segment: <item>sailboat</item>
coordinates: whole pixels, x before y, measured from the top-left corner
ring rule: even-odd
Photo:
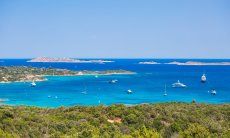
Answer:
[[[204,83],[205,83],[207,79],[205,74],[203,74],[201,78],[201,82]]]
[[[164,96],[167,96],[166,85],[165,83],[165,87]]]

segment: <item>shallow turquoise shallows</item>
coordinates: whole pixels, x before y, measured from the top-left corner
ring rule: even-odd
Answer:
[[[96,70],[123,69],[133,71],[137,73],[133,75],[120,75],[98,76],[99,77],[90,76],[52,77],[54,76],[47,77],[48,81],[38,82],[36,87],[30,87],[30,83],[20,83],[0,84],[0,99],[6,100],[3,104],[18,105],[26,105],[46,107],[72,106],[77,105],[97,105],[102,104],[107,105],[120,103],[130,105],[144,103],[153,103],[177,101],[178,102],[190,102],[194,100],[197,102],[220,104],[218,103],[230,103],[230,66],[183,66],[162,64],[152,65],[142,65],[137,63],[141,61],[154,61],[160,63],[165,63],[175,61],[184,62],[192,60],[172,59],[109,59],[116,61],[112,63],[100,64],[85,64],[63,63],[30,63],[26,62],[26,59],[20,60],[11,60],[1,59],[5,62],[0,62],[0,66],[5,66],[20,65],[40,67],[47,67],[64,68],[74,70]],[[187,85],[187,88],[172,88],[172,83],[176,82],[178,80]],[[214,62],[230,61],[228,60],[193,60],[191,61]],[[203,73],[205,73],[207,77],[207,83],[201,83],[200,79]],[[209,91],[214,88],[217,92],[217,95],[212,95]],[[108,82],[115,79],[119,82],[112,84]],[[164,96],[165,84],[166,86],[167,96]],[[130,89],[134,93],[128,94],[126,91]]]

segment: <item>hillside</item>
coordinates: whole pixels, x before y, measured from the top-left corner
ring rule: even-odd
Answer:
[[[182,103],[164,103],[160,104],[130,106],[130,107],[122,105],[101,106],[89,107],[80,106],[70,107],[62,107],[53,109],[47,108],[30,107],[20,106],[16,107],[8,106],[0,106],[0,137],[96,137],[94,138],[100,137],[104,138],[113,137],[117,138],[124,137],[128,138],[131,137],[141,137],[145,138],[156,137],[201,137],[205,138],[210,137],[230,137],[230,104],[220,105],[211,105],[191,103],[192,104]]]

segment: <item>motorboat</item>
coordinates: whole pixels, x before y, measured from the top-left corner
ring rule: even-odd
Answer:
[[[216,95],[217,93],[215,89],[212,89],[210,93],[213,95]]]
[[[81,93],[83,94],[87,94],[87,91],[82,91]]]
[[[37,84],[33,81],[30,85],[32,86],[30,87],[35,87],[36,85]]]
[[[110,81],[108,82],[112,84],[113,84],[118,82],[119,81],[115,79]]]
[[[186,85],[182,83],[178,80],[177,82],[172,84],[172,87],[175,88],[183,88],[188,87]]]
[[[130,89],[128,90],[127,91],[128,94],[130,94],[134,92]]]

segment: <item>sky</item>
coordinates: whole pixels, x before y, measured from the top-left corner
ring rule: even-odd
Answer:
[[[0,0],[0,58],[29,58],[45,56],[48,57],[63,57],[86,58],[230,58],[230,0]]]

